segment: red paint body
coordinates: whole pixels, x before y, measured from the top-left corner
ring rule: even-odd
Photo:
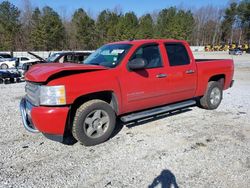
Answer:
[[[43,133],[59,135],[63,135],[67,118],[69,107],[34,107],[31,112],[31,114],[32,120],[38,130]]]
[[[33,66],[26,74],[26,80],[32,82],[37,82],[49,85],[65,85],[66,91],[66,97],[67,107],[35,107],[32,111],[31,115],[35,125],[41,132],[52,134],[63,135],[70,106],[80,97],[88,94],[105,91],[112,91],[118,104],[117,116],[128,113],[188,99],[196,97],[203,96],[206,90],[209,79],[214,76],[221,75],[225,76],[224,85],[224,89],[229,88],[233,77],[234,68],[232,60],[212,60],[196,62],[187,42],[176,40],[136,40],[134,41],[125,41],[117,43],[133,44],[131,48],[120,64],[116,67],[111,69],[100,66],[77,64],[45,64]],[[163,67],[136,71],[128,71],[127,64],[131,56],[139,46],[148,43],[158,43],[160,50],[163,63]],[[188,52],[190,60],[190,65],[171,67],[169,64],[168,58],[164,44],[167,42],[176,42],[184,44]],[[157,78],[157,74],[167,74],[167,78]],[[194,70],[194,74],[186,74],[186,71],[191,69]],[[69,71],[76,71],[76,74],[64,74]]]

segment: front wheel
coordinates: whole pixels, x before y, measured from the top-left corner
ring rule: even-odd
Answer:
[[[115,127],[116,121],[116,116],[114,111],[111,106],[107,103],[101,100],[91,100],[83,104],[77,109],[74,119],[72,129],[72,133],[75,139],[82,143],[83,145],[88,146],[96,145],[101,143],[107,140],[111,135]]]
[[[208,84],[208,86],[206,92],[204,96],[200,98],[199,102],[201,107],[205,109],[212,110],[217,108],[220,104],[222,99],[223,93],[223,87],[221,83],[214,81],[210,81]]]

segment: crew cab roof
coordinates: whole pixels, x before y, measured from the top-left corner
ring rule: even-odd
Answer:
[[[113,42],[109,44],[130,44],[135,45],[147,43],[155,43],[164,42],[162,43],[169,42],[187,42],[183,40],[167,39],[142,39],[140,40],[129,40],[125,41]]]

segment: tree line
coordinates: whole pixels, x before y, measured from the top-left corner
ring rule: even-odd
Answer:
[[[192,45],[205,45],[209,44],[213,45],[218,44],[240,43],[250,42],[250,0],[243,0],[237,3],[233,1],[228,7],[223,9],[212,6],[205,6],[195,10],[188,10],[181,8],[173,7],[165,8],[157,12],[155,11],[139,17],[133,12],[122,13],[122,11],[114,10],[102,10],[94,20],[82,7],[76,10],[70,19],[65,19],[50,7],[37,8],[33,8],[28,0],[24,0],[24,6],[21,10],[16,6],[8,1],[3,1],[0,5],[0,50],[12,51],[21,50],[90,50],[95,49],[99,46],[108,42],[123,40],[134,39],[163,38],[183,39],[188,41]]]

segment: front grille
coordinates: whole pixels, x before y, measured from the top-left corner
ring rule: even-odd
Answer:
[[[26,95],[27,100],[32,104],[36,106],[40,105],[39,104],[39,95],[40,89],[38,88],[40,88],[38,84],[34,84],[29,82],[27,82],[25,87]]]

